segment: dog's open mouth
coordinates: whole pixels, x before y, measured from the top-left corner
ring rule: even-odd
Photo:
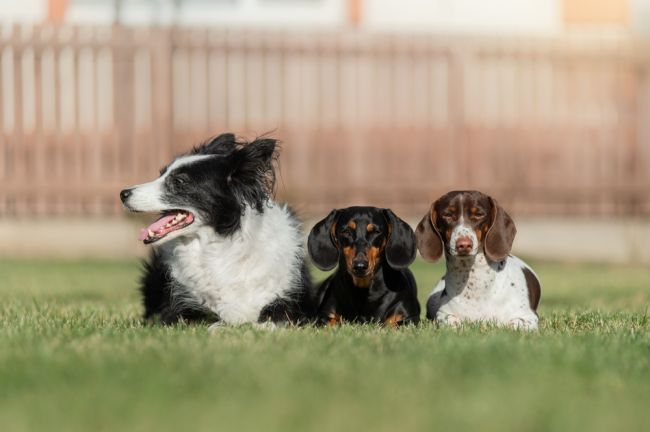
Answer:
[[[190,225],[194,222],[194,217],[192,213],[182,210],[170,210],[163,213],[161,217],[152,224],[146,228],[142,229],[139,236],[139,240],[143,241],[146,244],[150,244],[160,240],[172,232],[180,230]]]

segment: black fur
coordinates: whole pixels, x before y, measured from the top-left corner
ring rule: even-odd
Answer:
[[[319,289],[316,314],[320,323],[334,323],[340,320],[361,323],[418,324],[420,317],[420,307],[417,297],[417,286],[411,271],[407,268],[415,258],[415,237],[411,228],[391,211],[372,207],[352,207],[341,210],[335,210],[315,226],[309,236],[309,252],[312,259],[319,268],[327,270],[338,264],[336,272],[324,281]],[[368,266],[365,270],[355,270],[355,264]],[[400,317],[392,323],[394,317]]]
[[[324,295],[317,311],[318,323],[323,324],[329,322],[333,313],[345,321],[355,323],[384,323],[392,316],[399,315],[403,317],[397,324],[418,324],[420,319],[420,307],[417,297],[417,285],[411,270],[395,270],[384,264],[373,278],[373,283],[368,289],[358,288],[352,284],[349,276],[339,271],[324,281],[319,290]]]
[[[310,233],[308,240],[308,250],[314,264],[321,270],[328,271],[334,268],[338,263],[340,255],[339,251],[333,231],[338,219],[338,210],[332,210],[328,216],[316,224]]]

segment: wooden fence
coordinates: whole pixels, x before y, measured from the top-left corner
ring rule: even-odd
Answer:
[[[650,49],[638,40],[565,37],[557,39],[468,38],[439,35],[408,36],[322,31],[308,33],[154,28],[13,27],[0,29],[0,216],[120,214],[118,192],[122,187],[151,179],[167,161],[208,136],[231,130],[245,137],[271,132],[283,141],[278,194],[306,214],[318,214],[337,206],[370,203],[417,215],[438,195],[449,189],[478,188],[492,193],[517,214],[650,215]]]

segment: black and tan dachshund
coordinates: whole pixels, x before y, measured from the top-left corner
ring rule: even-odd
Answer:
[[[416,239],[413,231],[407,223],[397,217],[391,210],[372,207],[351,207],[333,211],[313,228],[308,238],[308,251],[315,265],[322,270],[331,270],[338,264],[338,270],[325,280],[320,288],[317,315],[319,323],[335,325],[341,322],[368,323],[381,323],[393,327],[404,324],[418,324],[420,315],[420,307],[417,297],[417,287],[414,277],[408,267],[416,258]]]

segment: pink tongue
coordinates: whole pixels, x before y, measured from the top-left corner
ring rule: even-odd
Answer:
[[[139,236],[139,240],[141,241],[145,240],[148,236],[148,231],[152,231],[155,233],[167,224],[171,222],[176,217],[176,213],[171,215],[162,217],[148,227],[141,230]]]

